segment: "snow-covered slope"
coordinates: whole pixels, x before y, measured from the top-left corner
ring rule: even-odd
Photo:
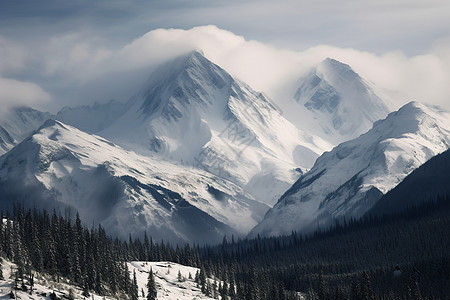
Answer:
[[[375,86],[355,73],[350,66],[328,57],[306,76],[300,80],[300,84],[293,99],[297,104],[294,110],[300,117],[293,120],[295,124],[335,144],[355,138],[369,130],[375,121],[385,118],[392,108],[387,96]]]
[[[147,287],[148,273],[151,268],[155,276],[155,280],[157,291],[157,299],[177,299],[181,300],[204,299],[214,299],[202,294],[193,279],[189,279],[189,274],[194,278],[196,273],[200,269],[171,262],[129,262],[128,266],[130,273],[130,278],[133,279],[133,272],[136,271],[136,277],[139,290],[139,299],[146,299],[146,297],[142,297],[142,290],[147,294]],[[50,299],[50,293],[54,293],[62,299],[68,299],[71,290],[75,299],[88,299],[81,295],[82,291],[78,286],[71,285],[69,281],[62,278],[57,282],[53,281],[49,276],[33,271],[35,281],[33,294],[20,290],[14,291],[14,276],[11,272],[16,266],[7,260],[3,260],[2,269],[5,280],[0,280],[0,299],[10,299],[9,294],[12,290],[17,295],[17,299],[28,300],[46,300]],[[121,299],[117,296],[101,296],[94,294],[91,290],[89,299],[102,300]],[[183,281],[178,281],[178,272],[181,273]],[[213,279],[208,279],[212,283]]]
[[[31,136],[15,147],[0,159],[0,203],[3,209],[14,201],[29,206],[53,208],[58,205],[60,209],[72,207],[79,211],[82,218],[87,222],[101,223],[111,233],[126,238],[130,232],[139,237],[145,230],[155,238],[174,241],[207,242],[218,242],[227,234],[244,235],[259,221],[267,210],[268,206],[252,200],[235,184],[195,168],[177,165],[153,158],[141,156],[133,152],[127,151],[100,137],[85,133],[73,127],[54,120],[49,120]]]
[[[254,196],[257,200],[273,205],[281,195],[299,176],[296,168],[306,169],[312,167],[315,160],[323,151],[331,149],[331,145],[323,140],[300,130],[284,118],[273,103],[261,93],[254,91],[246,84],[230,76],[227,72],[204,57],[202,53],[196,51],[166,63],[154,72],[143,90],[125,104],[125,113],[103,130],[84,129],[97,134],[115,142],[124,148],[145,155],[157,155],[166,160],[170,160],[197,167],[236,183]],[[72,124],[90,124],[76,119],[86,117],[86,113],[79,117],[67,110],[57,116],[63,115]]]
[[[3,155],[28,136],[48,119],[52,118],[51,114],[33,109],[29,107],[20,107],[18,108],[14,108],[7,112],[1,115],[0,120],[0,156]]]
[[[382,196],[405,178],[408,174],[434,156],[448,149],[450,144],[450,113],[433,106],[429,106],[415,102],[411,102],[399,110],[388,115],[386,119],[376,122],[371,130],[356,139],[341,144],[329,152],[324,153],[316,162],[313,168],[299,179],[281,198],[277,204],[266,215],[263,221],[253,230],[251,235],[258,233],[265,235],[274,235],[284,233],[289,233],[293,230],[307,231],[329,225],[335,218],[350,217],[359,217],[372,207]]]
[[[147,285],[149,270],[153,271],[157,288],[157,299],[177,299],[181,300],[204,299],[213,299],[201,293],[201,290],[194,281],[195,275],[199,269],[170,262],[142,262],[136,261],[134,262],[128,263],[128,266],[130,273],[136,272],[136,277],[139,289],[139,291],[144,290],[145,295],[147,292]],[[179,271],[182,277],[182,281],[177,280]],[[212,283],[213,283],[213,279],[207,278]],[[190,275],[192,279],[188,279]]]
[[[14,296],[18,296],[14,299],[29,300],[50,300],[50,294],[54,292],[58,299],[69,299],[70,291],[75,298],[76,299],[87,299],[82,294],[82,290],[78,287],[70,284],[70,282],[64,278],[60,278],[59,282],[53,281],[50,276],[33,271],[34,279],[33,293],[31,295],[29,291],[17,290],[14,289],[15,281],[15,276],[13,272],[17,267],[16,265],[7,260],[0,258],[2,261],[2,268],[4,279],[0,281],[0,299],[11,299],[10,294],[12,290]],[[99,300],[105,300],[114,299],[111,297],[104,297],[91,293],[90,298],[88,299]]]
[[[415,205],[418,207],[422,204],[429,201],[435,201],[439,198],[450,194],[450,150],[446,151],[433,157],[410,174],[398,185],[381,198],[367,213],[369,215],[375,215],[382,216],[401,212]]]

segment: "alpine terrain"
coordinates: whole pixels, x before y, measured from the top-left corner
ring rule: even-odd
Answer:
[[[334,220],[361,216],[377,203],[382,196],[397,185],[411,172],[434,156],[448,149],[450,144],[450,113],[444,111],[438,107],[426,105],[415,102],[410,102],[395,112],[389,114],[387,118],[376,122],[371,130],[357,138],[341,144],[318,158],[313,168],[305,174],[282,196],[278,202],[266,215],[263,221],[252,230],[251,237],[257,234],[266,235],[275,235],[289,233],[293,230],[308,232],[320,227],[325,228],[332,224]]]
[[[243,192],[241,188],[230,182],[199,169],[178,165],[152,158],[148,158],[126,150],[98,136],[85,133],[73,127],[54,120],[48,120],[45,124],[0,159],[0,201],[2,209],[10,208],[13,203],[31,207],[63,210],[67,208],[73,208],[79,212],[85,222],[102,223],[110,233],[125,238],[132,232],[134,236],[142,236],[146,230],[151,233],[154,238],[175,241],[218,242],[226,234],[240,236],[245,235],[261,218],[269,207],[253,200]]]
[[[126,149],[148,156],[154,156],[203,169],[233,182],[255,197],[259,201],[273,205],[281,195],[300,176],[299,172],[312,167],[315,160],[323,151],[331,149],[331,144],[297,128],[283,117],[274,103],[261,93],[253,90],[246,84],[230,75],[224,70],[210,61],[198,50],[186,55],[164,64],[153,73],[142,91],[125,104],[124,113],[120,115],[108,126],[98,126],[97,114],[79,113],[89,108],[65,109],[58,114],[58,118],[81,129],[93,132],[110,140]],[[104,108],[111,110],[110,104]],[[90,124],[95,124],[90,128],[86,128]],[[101,121],[101,125],[109,123]],[[90,116],[96,120],[90,121]]]
[[[50,113],[43,112],[27,107],[16,107],[1,115],[0,122],[0,156],[6,153],[28,136],[48,119],[53,118]]]
[[[316,67],[306,76],[299,80],[300,84],[295,93],[292,106],[297,117],[291,119],[299,127],[323,138],[334,145],[355,138],[369,130],[375,121],[385,118],[393,109],[388,96],[373,84],[363,78],[348,65],[328,57]]]
[[[380,216],[387,215],[404,211],[414,206],[419,207],[425,203],[440,200],[444,200],[447,195],[450,195],[450,169],[450,149],[433,157],[410,174],[398,185],[381,198],[367,213],[369,215],[376,215]]]

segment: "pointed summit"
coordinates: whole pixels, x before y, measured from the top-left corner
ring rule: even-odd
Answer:
[[[227,72],[207,59],[201,51],[194,51],[189,54],[175,59],[160,66],[152,75],[147,85],[142,94],[143,101],[141,108],[143,114],[147,117],[159,111],[163,113],[167,118],[180,118],[182,108],[193,104],[204,108],[211,104],[216,97],[214,94],[218,91],[231,84],[232,78]]]
[[[219,66],[209,60],[198,50],[163,64],[154,71],[142,91],[129,101],[127,111],[109,127],[98,133],[123,147],[145,155],[156,155],[169,160],[205,169],[215,175],[226,178],[239,185],[263,202],[273,204],[282,192],[286,188],[297,178],[296,168],[310,168],[315,160],[323,151],[331,148],[328,143],[300,130],[284,118],[274,104],[260,92],[255,91],[248,85],[232,76]]]
[[[340,62],[331,58],[327,58],[322,62],[304,78],[301,80],[301,84],[294,95],[294,100],[308,111],[305,113],[312,115],[312,120],[306,122],[312,122],[317,124],[312,128],[318,128],[317,134],[324,138],[328,138],[337,143],[356,137],[370,129],[375,121],[386,117],[390,110],[387,103],[380,97],[374,86],[359,75],[348,65]]]

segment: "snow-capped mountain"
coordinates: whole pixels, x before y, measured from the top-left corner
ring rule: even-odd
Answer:
[[[300,117],[293,120],[296,125],[325,139],[336,145],[342,142],[355,138],[369,130],[375,121],[385,118],[392,109],[388,96],[375,86],[353,71],[350,66],[330,58],[327,58],[316,67],[306,76],[300,80],[300,85],[296,91],[293,100],[297,105],[294,110]]]
[[[244,235],[260,220],[269,207],[251,199],[241,188],[230,182],[199,169],[177,165],[153,158],[139,155],[133,152],[127,151],[100,137],[82,132],[74,127],[49,119],[45,124],[0,159],[0,203],[3,210],[14,201],[21,203],[28,207],[49,208],[59,207],[62,212],[67,207],[76,209],[86,222],[101,223],[111,233],[126,238],[130,232],[136,236],[142,235],[145,230],[155,238],[174,241],[207,242],[219,242],[225,234],[240,236]]]
[[[434,156],[448,149],[450,144],[450,113],[444,111],[437,107],[412,102],[407,104],[397,111],[389,114],[387,118],[376,122],[371,130],[355,139],[341,144],[318,158],[313,168],[299,179],[280,199],[278,203],[267,213],[263,221],[253,229],[251,235],[258,233],[265,235],[275,235],[298,230],[305,232],[315,229],[319,226],[324,227],[331,224],[334,219],[346,217],[360,217],[367,211],[386,193],[402,181],[408,174]]]
[[[0,119],[0,156],[6,153],[28,136],[48,119],[53,118],[50,113],[43,112],[27,107],[20,107],[12,109],[6,113],[3,114]]]
[[[299,174],[295,169],[306,169],[312,167],[315,160],[323,151],[331,149],[331,145],[323,140],[298,129],[283,117],[275,105],[263,94],[255,91],[244,83],[234,78],[221,68],[209,61],[201,52],[196,51],[164,64],[154,72],[143,90],[130,100],[126,105],[125,112],[103,130],[88,130],[115,142],[124,148],[135,151],[143,155],[157,155],[166,160],[170,160],[197,167],[236,183],[260,201],[273,205],[283,192],[298,178]],[[64,117],[77,127],[77,118],[85,118],[85,114],[79,117],[71,115],[69,110],[65,110]]]

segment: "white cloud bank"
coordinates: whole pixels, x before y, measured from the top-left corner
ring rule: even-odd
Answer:
[[[13,106],[32,105],[43,103],[49,101],[51,97],[48,93],[43,90],[40,86],[35,83],[22,80],[13,79],[5,76],[16,74],[27,71],[27,65],[28,55],[25,49],[14,43],[0,37],[0,115]]]
[[[154,67],[164,61],[196,49],[201,49],[207,57],[256,89],[268,93],[275,100],[292,95],[295,84],[299,77],[313,66],[327,57],[331,57],[350,65],[362,76],[384,89],[397,92],[396,106],[415,100],[440,105],[450,110],[450,41],[441,41],[432,46],[428,52],[422,55],[408,57],[401,51],[388,52],[382,55],[324,45],[317,46],[301,52],[276,48],[257,41],[248,40],[229,31],[220,29],[215,26],[200,26],[188,30],[176,29],[158,29],[149,32],[126,45],[115,49],[106,47],[107,42],[99,38],[86,37],[76,33],[55,37],[50,41],[36,48],[32,56],[33,66],[39,66],[41,71],[35,79],[45,87],[50,79],[55,79],[58,85],[55,89],[55,83],[44,89],[57,94],[51,98],[60,99],[56,106],[107,100],[111,98],[123,100],[135,93]],[[36,98],[43,100],[49,98],[43,90],[35,85]],[[14,91],[12,83],[10,91],[0,90],[0,102],[3,95]],[[28,94],[20,96],[25,99]],[[30,84],[28,91],[32,91]]]
[[[0,111],[13,106],[22,105],[31,105],[48,101],[50,99],[50,95],[41,88],[41,87],[34,83],[5,78],[0,78],[0,101],[2,105],[0,108]]]

